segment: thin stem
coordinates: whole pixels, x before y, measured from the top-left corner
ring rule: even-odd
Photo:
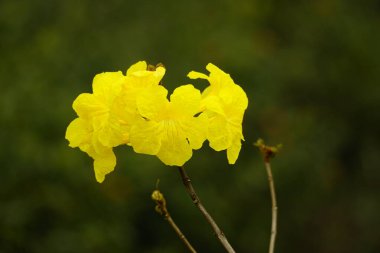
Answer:
[[[155,190],[152,194],[152,198],[156,203],[156,211],[160,214],[165,218],[176,233],[180,239],[185,245],[189,252],[193,253],[197,253],[197,252],[193,247],[179,228],[174,221],[171,216],[167,209],[166,205],[166,201],[163,195],[159,190]]]
[[[193,187],[190,179],[185,171],[186,170],[182,167],[178,167],[183,183],[190,197],[195,205],[200,211],[212,228],[216,236],[219,240],[225,249],[228,253],[235,253],[234,249],[232,247],[229,243],[227,239],[222,231],[218,226],[210,215],[202,204]]]
[[[196,253],[198,253],[197,252],[190,243],[182,232],[176,224],[168,212],[167,213],[165,216],[165,218],[181,240],[185,245],[189,251],[189,252]]]
[[[269,186],[271,195],[272,207],[272,219],[271,232],[269,248],[269,253],[273,253],[274,252],[275,242],[277,231],[277,216],[278,210],[275,191],[274,182],[271,169],[270,160],[272,158],[276,156],[279,151],[282,147],[282,143],[276,146],[267,146],[262,139],[258,139],[254,145],[258,147],[263,155],[264,162],[268,177]]]
[[[277,215],[278,209],[277,205],[275,189],[274,182],[272,174],[271,167],[269,160],[270,159],[265,159],[265,167],[267,172],[269,185],[271,195],[272,205],[272,215],[271,234],[269,248],[269,253],[273,253],[274,251],[275,242],[277,231]]]

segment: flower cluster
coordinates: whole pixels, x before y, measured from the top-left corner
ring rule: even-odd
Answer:
[[[113,171],[116,164],[116,158],[112,148],[124,144],[132,146],[135,152],[157,156],[163,163],[173,166],[181,166],[191,158],[193,150],[200,149],[204,141],[208,140],[211,148],[217,151],[226,150],[229,164],[234,164],[239,154],[243,138],[242,129],[243,116],[248,104],[247,96],[241,87],[234,83],[231,77],[211,63],[205,68],[210,72],[209,76],[193,71],[188,74],[188,78],[195,79],[200,78],[208,80],[210,85],[202,92],[190,84],[179,86],[167,99],[168,91],[160,84],[165,72],[165,68],[161,66],[154,68],[148,67],[145,61],[140,61],[129,68],[125,75],[121,72],[107,72],[96,75],[93,81],[92,87],[93,93],[84,93],[79,95],[73,103],[73,107],[78,117],[71,122],[66,131],[66,138],[69,142],[69,147],[78,147],[94,159],[94,169],[97,182],[101,182],[105,179],[105,175]]]

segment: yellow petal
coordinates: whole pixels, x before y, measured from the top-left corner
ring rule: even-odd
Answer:
[[[69,142],[69,146],[72,147],[78,147],[83,144],[85,143],[89,143],[91,138],[91,129],[87,121],[84,120],[80,118],[75,118],[69,125],[66,131],[65,137]]]
[[[125,143],[125,138],[123,137],[130,128],[130,125],[122,124],[117,115],[108,113],[104,114],[98,115],[92,118],[92,125],[94,130],[94,134],[99,141],[106,147],[115,147],[121,144]]]
[[[116,96],[120,94],[122,84],[125,82],[125,77],[120,70],[119,72],[106,72],[99,74],[97,74],[94,78],[92,86],[93,86],[93,91],[94,95],[101,97],[104,103],[108,105],[112,103]]]
[[[79,146],[80,150],[86,153],[92,158],[96,155],[96,154],[95,150],[91,142],[87,143],[84,143]]]
[[[186,139],[181,136],[178,136],[176,131],[172,128],[168,128],[165,134],[163,134],[164,138],[162,138],[160,151],[158,152],[157,156],[161,161],[167,165],[172,166],[181,166],[192,157],[192,150],[189,144]]]
[[[210,94],[214,95],[219,93],[220,89],[226,87],[230,86],[235,84],[233,80],[230,76],[230,75],[226,73],[216,66],[210,63],[206,66],[206,69],[210,71],[209,82],[212,89],[211,88]]]
[[[149,121],[142,119],[140,119],[131,127],[129,139],[132,146],[135,152],[140,153],[152,155],[156,155],[161,147],[161,142],[162,128],[161,124],[157,123],[153,121]]]
[[[176,110],[180,112],[184,115],[188,115],[192,116],[198,113],[200,110],[201,95],[200,91],[190,84],[187,85],[183,85],[175,89],[173,93],[170,97],[171,106],[172,106],[177,109]]]
[[[179,123],[180,129],[181,132],[182,130],[182,135],[185,136],[188,141],[191,148],[194,149],[200,149],[202,146],[204,141],[206,140],[208,131],[208,119],[207,114],[203,113],[196,117],[192,117],[185,120],[181,120]]]
[[[190,71],[192,72],[189,72],[187,76],[191,79],[199,79],[197,78],[204,79],[208,79],[208,76],[202,73],[194,71]]]
[[[123,89],[120,96],[115,99],[114,103],[111,108],[111,110],[114,116],[118,118],[120,122],[120,124],[125,124],[129,125],[132,124],[138,114],[137,108],[136,105],[136,92],[132,93],[131,90],[126,91],[128,90]]]
[[[166,70],[164,67],[157,67],[155,71],[154,70],[154,74],[155,78],[159,80],[160,82],[162,78],[165,74]]]
[[[207,96],[206,98],[202,99],[201,107],[206,109],[210,111],[221,115],[225,115],[224,111],[224,107],[222,103],[222,102],[218,96]]]
[[[227,156],[229,164],[234,164],[236,161],[239,155],[241,148],[241,141],[239,136],[236,137],[238,138],[236,138],[232,141],[232,145],[227,149]]]
[[[151,86],[153,87],[146,88],[142,93],[138,95],[136,99],[136,103],[138,111],[142,117],[144,117],[148,119],[155,119],[157,116],[163,109],[169,103],[166,97],[168,92],[167,91],[163,86]]]
[[[220,75],[229,75],[227,74],[215,65],[211,63],[209,63],[206,65],[206,69],[211,73],[217,74]]]
[[[147,63],[144,61],[140,61],[136,63],[129,67],[129,69],[127,71],[127,75],[129,75],[135,72],[140,71],[147,70]]]
[[[114,169],[116,165],[116,157],[111,147],[110,149],[108,149],[104,152],[100,154],[97,154],[94,158],[94,168],[96,180],[101,184],[104,180],[106,175],[114,170]]]
[[[211,85],[217,84],[221,86],[222,87],[226,86],[224,85],[234,84],[233,80],[232,79],[229,74],[226,73],[212,63],[209,63],[206,67],[206,69],[210,72],[210,76],[209,79]]]
[[[86,93],[82,93],[74,100],[73,104],[73,108],[78,115],[79,116],[85,118],[90,118],[94,116],[94,114],[97,114],[106,112],[107,110],[103,102],[96,97],[92,94]]]
[[[247,108],[248,104],[248,99],[246,94],[242,88],[240,86],[236,85],[232,85],[221,89],[219,95],[224,104],[231,107],[236,111],[237,110],[243,111]]]
[[[90,124],[86,121],[80,118],[76,118],[68,127],[66,134],[66,138],[70,141],[70,147],[78,147],[87,154],[94,159],[94,165],[95,175],[98,182],[102,182],[104,179],[106,174],[110,173],[114,168],[116,164],[116,158],[111,148],[105,147],[94,138]]]
[[[231,135],[230,130],[228,127],[228,123],[224,117],[218,115],[211,118],[210,117],[209,123],[208,138],[210,145],[214,150],[219,151],[227,149],[231,144]]]
[[[97,133],[93,133],[91,140],[90,146],[86,148],[88,149],[84,151],[89,154],[92,158],[95,158],[97,155],[98,154],[104,153],[112,147],[107,147],[100,142],[98,136],[95,134]],[[84,149],[82,148],[81,148],[82,150]]]
[[[154,71],[150,71],[146,70],[142,71],[138,71],[128,74],[126,78],[125,88],[128,89],[139,89],[158,85],[159,83],[163,77],[166,71],[164,67],[159,67]]]

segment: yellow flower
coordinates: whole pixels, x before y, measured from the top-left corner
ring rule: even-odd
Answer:
[[[107,72],[96,75],[93,81],[93,93],[81,93],[76,99],[73,104],[73,108],[79,117],[90,121],[94,130],[93,136],[98,139],[101,144],[107,147],[114,147],[124,143],[123,130],[124,125],[120,123],[117,116],[112,111],[116,99],[119,95],[122,88],[122,84],[127,80],[120,70],[119,72]]]
[[[162,78],[165,72],[164,68],[160,67],[155,71],[148,71],[146,61],[140,61],[129,68],[125,77],[121,71],[117,72],[106,72],[95,76],[93,83],[93,93],[84,93],[78,96],[73,105],[74,109],[80,117],[91,121],[94,129],[94,134],[101,144],[107,147],[114,147],[129,142],[129,133],[130,127],[137,115],[136,102],[136,96],[147,87],[157,85]]]
[[[241,140],[245,140],[242,133],[242,122],[245,111],[248,105],[248,99],[245,92],[239,85],[235,84],[230,75],[224,72],[214,65],[210,63],[205,67],[211,74],[208,76],[202,73],[192,71],[188,74],[188,78],[195,79],[199,78],[208,80],[211,85],[202,92],[202,107],[208,115],[209,121],[208,139],[211,147],[216,151],[227,150],[227,156],[229,164],[234,164],[238,157],[241,147]]]
[[[78,147],[84,152],[94,159],[94,168],[96,180],[100,183],[104,181],[105,175],[113,171],[116,164],[116,158],[113,152],[112,148],[103,146],[94,135],[94,130],[90,121],[81,118],[77,118],[69,124],[66,133],[66,139],[69,140],[69,146],[74,148]]]
[[[200,149],[207,136],[207,117],[204,113],[196,117],[195,115],[200,112],[201,93],[191,85],[184,85],[177,88],[170,97],[170,102],[167,98],[167,90],[161,86],[153,86],[147,89],[137,97],[136,101],[138,111],[142,117],[132,126],[130,133],[130,142],[135,152],[140,153],[155,155],[165,164],[175,166],[181,166],[192,157],[192,149]]]
[[[135,97],[147,87],[158,84],[165,72],[165,69],[161,67],[154,71],[147,71],[147,65],[145,61],[141,61],[128,68],[126,77],[120,72],[107,72],[96,75],[93,81],[93,93],[84,93],[79,95],[73,104],[73,108],[79,117],[70,123],[66,132],[66,139],[70,142],[69,146],[74,147],[78,147],[94,159],[94,168],[97,181],[102,182],[107,174],[114,170],[116,163],[116,158],[113,152],[112,148],[129,142],[129,134],[130,128],[138,114],[137,110]]]
[[[211,85],[202,92],[190,85],[184,85],[176,88],[168,101],[167,96],[168,92],[160,83],[165,73],[165,68],[161,67],[154,68],[148,67],[145,61],[140,61],[129,68],[124,76],[121,72],[106,72],[95,76],[92,86],[93,92],[80,94],[73,103],[73,108],[79,117],[71,122],[67,129],[65,138],[69,141],[69,147],[78,147],[94,159],[94,169],[97,182],[102,182],[107,174],[114,170],[117,161],[112,148],[122,144],[132,145],[134,152],[155,155],[165,164],[173,166],[181,166],[191,158],[193,149],[200,149],[204,141],[208,139],[211,147],[218,151],[227,149],[227,157],[230,164],[235,163],[241,148],[243,116],[248,104],[247,96],[241,87],[235,84],[231,77],[212,64],[208,64],[206,68],[211,72],[209,76],[193,71],[189,73],[189,77],[193,79],[200,78],[207,79]]]
[[[73,108],[79,117],[72,121],[68,127],[66,133],[66,139],[70,141],[69,147],[78,147],[84,152],[94,159],[94,169],[97,182],[103,182],[106,174],[111,173],[116,165],[116,158],[113,152],[112,148],[125,142],[123,135],[126,126],[120,122],[116,114],[113,113],[114,104],[121,91],[122,85],[125,81],[125,76],[120,72],[107,72],[96,75],[92,83],[93,93],[83,93],[78,96],[73,103]]]

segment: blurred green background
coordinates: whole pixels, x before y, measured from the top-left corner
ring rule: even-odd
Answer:
[[[191,70],[203,71],[208,62],[212,62],[230,74],[247,92],[250,102],[244,121],[245,142],[239,159],[233,167],[228,165],[224,152],[214,152],[206,145],[195,153],[186,166],[201,199],[224,231],[237,252],[267,252],[270,231],[271,211],[267,180],[261,156],[251,143],[261,137],[271,144],[283,143],[285,149],[272,163],[278,196],[279,218],[276,252],[380,252],[379,218],[380,202],[380,112],[380,2],[375,0],[359,1],[328,0],[308,1],[213,0],[209,1],[125,1],[119,0],[97,1],[84,0],[48,1],[44,0],[22,1],[2,0],[0,4],[0,138],[1,179],[0,188],[0,252],[153,252],[187,252],[169,226],[155,211],[150,195],[159,177],[160,189],[166,196],[171,214],[199,252],[224,252],[211,230],[187,195],[175,168],[166,167],[155,157],[136,154],[128,147],[117,147],[118,163],[115,171],[101,185],[95,181],[91,159],[77,149],[71,149],[64,138],[66,127],[76,116],[70,105],[79,93],[91,91],[91,82],[95,74],[105,71],[125,70],[140,59],[155,64],[161,61],[168,69],[163,83],[171,89],[191,81],[185,75]],[[204,88],[207,83],[195,81],[197,87]]]

